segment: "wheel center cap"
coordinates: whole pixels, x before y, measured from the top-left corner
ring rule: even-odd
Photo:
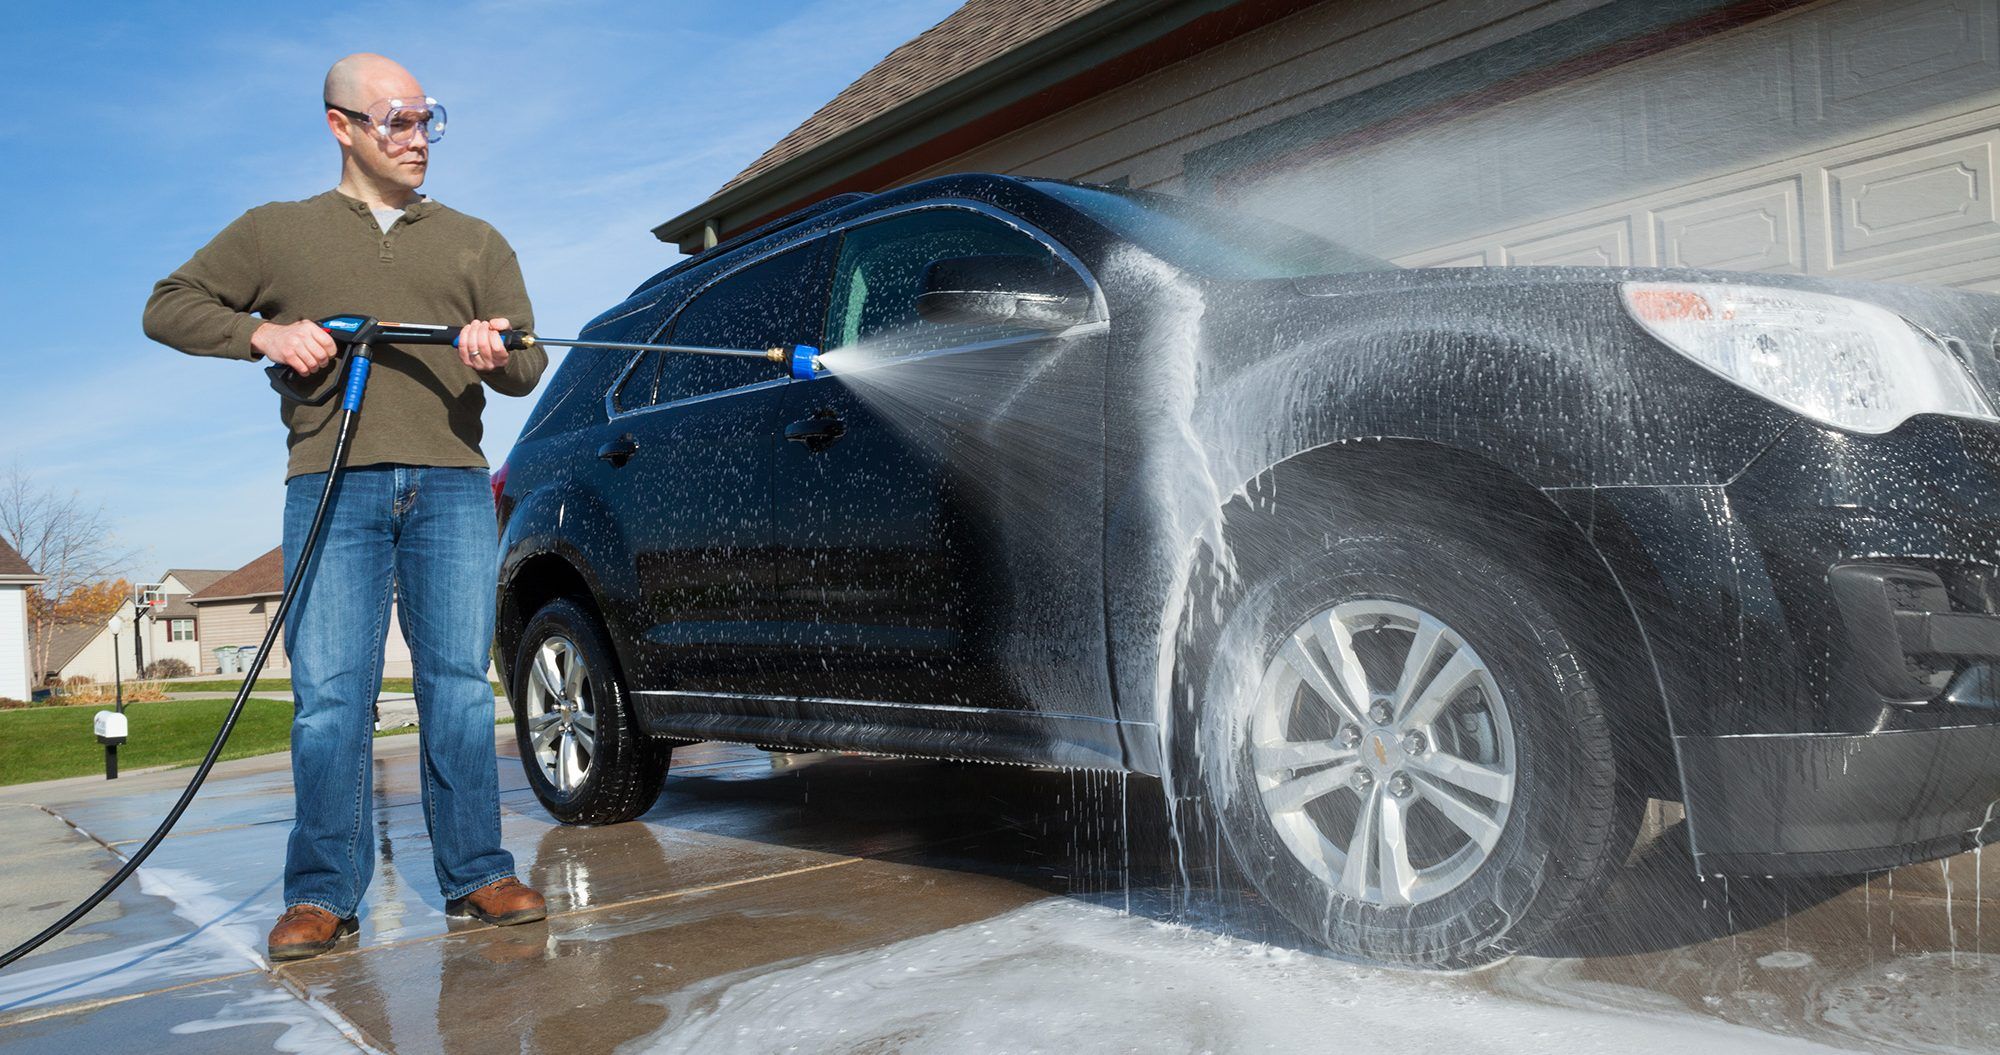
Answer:
[[[1388,732],[1378,730],[1368,734],[1363,744],[1365,756],[1373,768],[1380,770],[1389,770],[1400,764],[1402,752],[1399,744],[1395,737]]]

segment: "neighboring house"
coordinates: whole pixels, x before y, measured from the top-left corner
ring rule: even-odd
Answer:
[[[45,677],[63,683],[77,677],[108,684],[118,678],[130,680],[140,677],[146,665],[163,658],[181,658],[195,670],[201,670],[194,609],[186,603],[191,594],[230,573],[224,571],[196,569],[169,569],[159,582],[140,587],[142,599],[162,598],[166,603],[136,616],[132,605],[122,606],[116,614],[122,625],[115,639],[109,628],[111,615],[92,623],[60,626],[52,630]]]
[[[109,684],[119,677],[130,680],[136,678],[130,610],[117,612],[123,623],[120,633],[114,637],[109,628],[110,615],[100,622],[60,624],[51,629],[46,669],[41,683],[68,681],[77,678]]]
[[[1711,267],[1906,281],[2000,292],[2000,0],[1597,0],[1412,3],[1402,0],[971,0],[942,22],[894,51],[701,204],[654,228],[687,252],[836,192],[877,190],[938,174],[974,170],[1080,179],[1165,191],[1263,213],[1408,266],[1565,264]]]
[[[148,665],[163,659],[178,659],[188,664],[191,670],[200,671],[203,651],[199,640],[197,612],[188,599],[230,574],[230,570],[200,569],[168,569],[159,582],[142,587],[143,600],[160,600],[165,604],[152,606],[142,621],[144,637],[143,654]]]
[[[217,648],[257,648],[266,632],[282,591],[282,550],[277,547],[216,580],[187,598],[187,605],[196,613],[196,634],[201,650],[197,669],[204,674],[219,671]],[[264,670],[275,673],[286,673],[289,665],[281,639],[276,642]]]
[[[254,649],[260,644],[283,592],[282,548],[275,548],[246,565],[222,577],[185,599],[196,615],[196,633],[202,653],[199,672],[214,673],[220,669],[216,649],[227,647]],[[407,676],[410,668],[409,649],[399,628],[387,634],[385,646],[385,668],[391,676]],[[281,633],[266,664],[265,671],[287,675],[289,668]],[[393,601],[387,617],[390,628],[401,627]]]
[[[0,698],[28,700],[35,684],[32,678],[26,603],[27,590],[45,582],[6,540],[0,538]]]

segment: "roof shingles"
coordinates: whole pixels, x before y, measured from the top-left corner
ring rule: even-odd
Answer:
[[[1118,0],[968,0],[955,13],[893,51],[717,191],[724,193],[844,134],[878,116],[1047,33],[1075,18]]]
[[[218,599],[281,594],[283,586],[282,546],[274,548],[240,568],[220,578],[191,596],[190,601],[196,605]]]
[[[4,538],[0,538],[0,577],[30,577],[38,575],[29,564]]]

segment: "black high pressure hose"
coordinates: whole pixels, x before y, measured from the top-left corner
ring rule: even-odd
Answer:
[[[344,461],[372,361],[367,343],[356,344],[349,360],[346,394],[325,484],[298,559],[251,666],[213,742],[181,796],[146,842],[131,855],[112,877],[58,921],[0,957],[0,969],[4,969],[71,926],[97,906],[135,872],[177,823],[216,763],[241,714],[300,587],[312,567],[330,501],[344,468]]]

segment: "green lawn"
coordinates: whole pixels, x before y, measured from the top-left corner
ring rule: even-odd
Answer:
[[[78,706],[0,711],[0,786],[103,772],[103,747],[94,739],[92,722],[98,707]],[[164,765],[192,766],[204,756],[232,699],[210,699],[131,704],[127,709],[130,737],[119,749],[119,764],[122,770]],[[248,702],[221,757],[226,760],[288,750],[293,708],[286,702],[253,699]],[[377,737],[414,733],[415,726],[377,732]]]
[[[104,752],[92,733],[93,716],[100,707],[78,706],[0,711],[0,786],[103,772]],[[119,749],[120,770],[163,765],[192,765],[204,755],[232,701],[215,699],[132,704],[127,709],[130,737]],[[288,750],[293,708],[286,702],[251,700],[233,731],[222,758],[231,759]]]
[[[184,682],[173,682],[161,683],[164,689],[171,692],[224,692],[233,695],[241,685],[241,679],[229,680],[225,679]],[[279,678],[259,678],[253,692],[288,692],[292,689],[289,679]],[[411,693],[415,691],[412,678],[384,678],[381,691],[389,693]],[[502,689],[498,683],[492,683],[497,696]]]

